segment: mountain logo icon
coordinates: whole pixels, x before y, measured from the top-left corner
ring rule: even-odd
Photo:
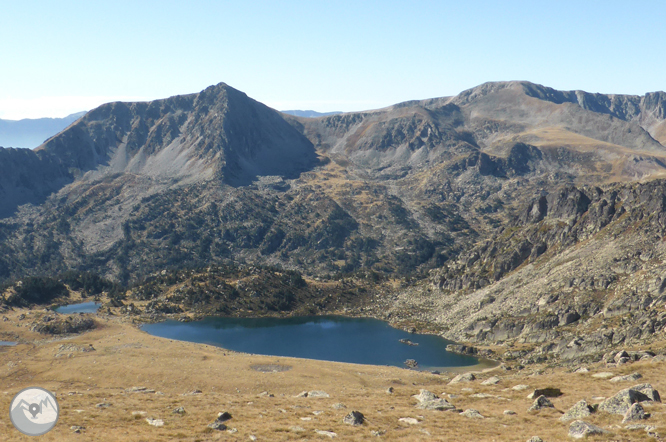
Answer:
[[[49,391],[39,387],[30,387],[20,391],[13,399],[10,406],[10,419],[15,428],[22,433],[31,436],[37,436],[45,434],[55,426],[59,417],[59,406],[54,394]]]

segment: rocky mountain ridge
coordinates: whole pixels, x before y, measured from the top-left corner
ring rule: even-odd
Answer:
[[[618,343],[663,333],[661,266],[666,159],[663,135],[666,95],[658,91],[641,97],[564,92],[525,82],[487,83],[455,96],[402,103],[383,109],[306,119],[276,112],[223,83],[194,94],[146,103],[111,103],[94,110],[32,152],[0,149],[2,216],[0,223],[0,279],[9,280],[32,274],[55,274],[68,270],[93,271],[125,284],[164,269],[234,262],[294,269],[313,277],[338,278],[357,272],[402,280],[391,292],[383,289],[374,300],[377,316],[411,319],[436,326],[452,339],[480,344],[524,347],[536,359],[555,351],[560,357],[592,355]]]

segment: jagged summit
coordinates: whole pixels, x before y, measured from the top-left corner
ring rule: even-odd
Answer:
[[[122,173],[126,172],[160,178],[187,178],[197,180],[219,178],[230,184],[245,184],[262,175],[291,175],[312,165],[317,160],[311,143],[284,121],[277,112],[224,83],[209,87],[197,94],[182,95],[149,102],[127,103],[118,102],[102,105],[87,114],[73,126],[48,140],[37,149],[56,155],[69,167],[81,173],[97,169],[102,173]]]

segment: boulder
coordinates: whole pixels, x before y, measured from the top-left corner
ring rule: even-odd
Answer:
[[[399,418],[398,421],[401,422],[406,423],[410,425],[415,425],[420,423],[417,419],[413,418],[406,417],[404,418]]]
[[[468,409],[460,413],[461,416],[464,416],[469,418],[482,419],[485,417],[476,410],[474,409]]]
[[[365,419],[363,414],[361,412],[355,411],[351,411],[350,413],[346,415],[343,419],[343,423],[355,426],[362,425]]]
[[[635,381],[642,378],[642,375],[636,372],[631,374],[622,376],[616,376],[610,379],[610,382],[628,382]]]
[[[643,420],[649,418],[650,415],[647,413],[645,413],[643,406],[638,403],[634,403],[625,414],[622,423],[626,423],[629,422]]]
[[[208,428],[215,430],[223,431],[227,429],[227,426],[224,424],[220,422],[214,422],[210,424],[209,423]]]
[[[619,414],[624,415],[631,408],[632,404],[647,401],[651,401],[660,402],[660,394],[649,384],[640,384],[635,386],[622,390],[613,396],[603,401],[599,406],[599,410],[605,411],[612,414]]]
[[[418,363],[416,360],[412,359],[407,359],[404,363],[407,367],[412,368],[416,368],[418,367]]]
[[[470,382],[475,380],[476,378],[473,373],[462,373],[453,378],[449,383],[450,384],[455,384],[465,382]]]
[[[530,399],[534,399],[540,396],[543,396],[551,398],[559,397],[563,394],[559,388],[548,387],[541,389],[536,389],[527,397]]]
[[[225,422],[231,419],[232,419],[232,415],[229,412],[225,411],[226,412],[222,412],[218,413],[218,417],[216,418],[216,422]]]
[[[173,414],[177,414],[182,415],[186,413],[186,412],[183,406],[175,408],[172,412]]]
[[[566,422],[572,420],[578,419],[589,416],[595,411],[593,407],[587,404],[586,400],[581,400],[569,409],[564,415],[560,417],[560,421]]]
[[[581,439],[591,435],[604,434],[608,432],[599,427],[580,420],[572,422],[570,426],[568,436],[577,439]]]
[[[546,408],[554,408],[554,406],[550,400],[546,397],[542,395],[535,399],[532,405],[528,410],[529,411],[537,411]]]
[[[443,411],[450,410],[455,410],[454,406],[444,399],[440,398],[433,393],[427,390],[421,389],[419,394],[413,396],[419,403],[415,406],[420,409],[433,410]]]
[[[150,425],[154,426],[159,427],[164,425],[164,421],[161,419],[146,418],[147,423]]]
[[[500,378],[496,376],[493,376],[480,383],[483,385],[495,385],[500,382],[501,379]]]
[[[330,431],[318,430],[314,430],[316,434],[329,437],[330,438],[338,437],[336,436],[338,435],[334,432]]]
[[[623,350],[619,352],[614,356],[614,362],[617,363],[621,361],[619,360],[626,359],[630,359],[630,355],[625,351]]]
[[[512,410],[504,410],[503,414],[506,415],[516,415],[516,412]]]

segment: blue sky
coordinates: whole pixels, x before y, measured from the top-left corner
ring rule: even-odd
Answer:
[[[580,89],[592,92],[635,94],[666,89],[666,62],[661,50],[666,37],[666,2],[660,1],[343,1],[103,1],[24,1],[3,1],[0,16],[0,118],[59,117],[113,100],[145,100],[198,91],[222,81],[277,109],[358,110],[381,107],[401,101],[451,95],[487,81],[527,80],[560,89]]]

